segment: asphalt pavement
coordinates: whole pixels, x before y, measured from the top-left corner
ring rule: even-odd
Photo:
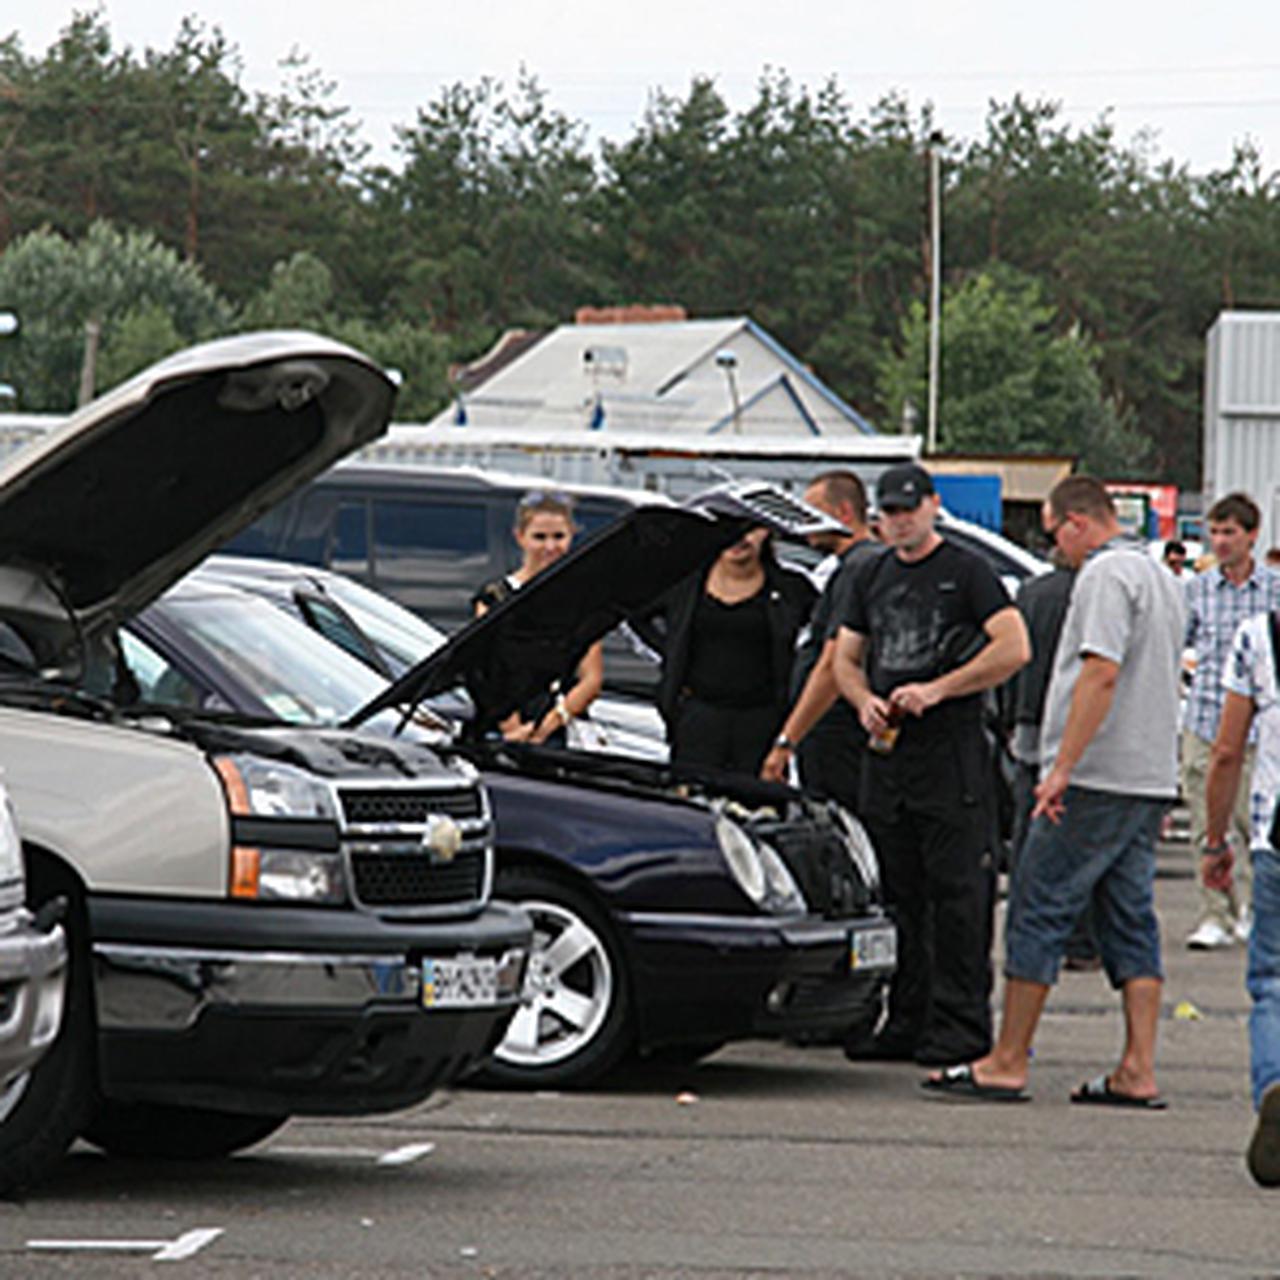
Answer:
[[[55,1178],[22,1204],[0,1205],[0,1276],[134,1276],[160,1266],[216,1277],[674,1277],[890,1275],[1252,1276],[1280,1274],[1280,1194],[1254,1188],[1241,1159],[1253,1123],[1248,1101],[1244,950],[1195,955],[1182,948],[1196,909],[1188,848],[1166,845],[1157,888],[1169,979],[1158,1066],[1168,1112],[1138,1113],[1071,1106],[1069,1090],[1111,1063],[1122,1032],[1116,1000],[1099,974],[1067,974],[1053,995],[1036,1044],[1030,1104],[1004,1106],[933,1099],[919,1091],[920,1070],[907,1065],[847,1064],[838,1052],[753,1043],[733,1046],[691,1069],[634,1067],[593,1092],[525,1095],[457,1089],[400,1115],[369,1120],[294,1121],[253,1152],[207,1165],[114,1161],[79,1146]]]

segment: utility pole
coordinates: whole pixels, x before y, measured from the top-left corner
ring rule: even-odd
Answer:
[[[0,310],[0,338],[9,337],[17,334],[20,326],[18,316],[12,311]],[[11,407],[16,405],[18,397],[17,389],[11,384],[7,382],[0,382],[0,406]]]
[[[941,206],[939,137],[935,135],[930,138],[929,159],[930,250],[930,312],[927,423],[926,449],[929,454],[934,454],[937,448],[940,365],[941,296]]]
[[[77,403],[78,407],[86,404],[93,399],[96,385],[96,366],[101,327],[97,319],[86,320],[84,329],[85,337],[83,359]]]

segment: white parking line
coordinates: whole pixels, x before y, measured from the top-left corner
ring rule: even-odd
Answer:
[[[379,1157],[377,1163],[381,1166],[397,1166],[404,1165],[414,1162],[435,1150],[435,1143],[431,1142],[409,1144],[389,1151]]]
[[[271,1154],[288,1157],[344,1159],[351,1160],[368,1160],[385,1167],[401,1166],[414,1162],[435,1150],[436,1143],[425,1142],[406,1145],[386,1151],[356,1147],[318,1146],[313,1147],[295,1146],[272,1146],[267,1149]]]
[[[151,1253],[153,1261],[175,1261],[189,1258],[222,1234],[223,1228],[200,1228],[186,1232],[172,1241],[158,1240],[56,1240],[28,1240],[25,1245],[30,1251],[85,1252],[90,1251]]]
[[[190,1231],[179,1237],[155,1254],[153,1260],[158,1261],[172,1261],[181,1260],[192,1256],[223,1233],[223,1228],[203,1228]]]

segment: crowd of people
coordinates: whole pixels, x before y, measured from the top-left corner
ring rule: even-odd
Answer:
[[[1023,584],[1015,601],[982,558],[949,540],[936,527],[941,504],[927,469],[909,463],[887,469],[877,481],[874,526],[864,485],[851,471],[829,471],[815,478],[803,496],[841,528],[810,539],[825,557],[811,577],[779,564],[765,529],[752,529],[657,604],[650,639],[662,654],[658,698],[673,761],[798,782],[858,814],[879,852],[884,893],[899,929],[899,959],[881,1026],[844,1047],[850,1059],[904,1060],[939,1068],[921,1082],[932,1093],[1003,1103],[1025,1101],[1034,1032],[1061,967],[1101,968],[1122,1000],[1125,1042],[1115,1067],[1081,1083],[1070,1098],[1077,1104],[1159,1111],[1167,1107],[1156,1080],[1156,1043],[1164,984],[1154,891],[1156,847],[1169,806],[1181,794],[1190,811],[1203,909],[1185,945],[1201,951],[1247,943],[1252,1083],[1257,1122],[1246,1160],[1260,1185],[1280,1186],[1280,833],[1275,801],[1280,785],[1280,573],[1255,559],[1260,511],[1246,494],[1216,501],[1206,518],[1210,558],[1189,574],[1187,547],[1171,541],[1159,562],[1122,530],[1106,487],[1085,476],[1056,484],[1041,511],[1054,569]],[[533,495],[517,512],[521,568],[476,594],[477,612],[502,600],[569,549],[573,509],[561,496]],[[506,711],[495,727],[508,738],[556,742],[601,690],[603,667],[597,644],[564,687],[552,680],[535,704]],[[1012,759],[1013,795],[1002,1017],[993,1028],[991,950],[1002,837],[996,754]],[[1184,650],[1194,651],[1193,675],[1183,697]]]

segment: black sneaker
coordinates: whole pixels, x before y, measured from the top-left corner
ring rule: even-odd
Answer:
[[[1255,1129],[1246,1154],[1247,1167],[1255,1182],[1264,1187],[1280,1187],[1280,1084],[1272,1084],[1264,1093],[1259,1107]]]

